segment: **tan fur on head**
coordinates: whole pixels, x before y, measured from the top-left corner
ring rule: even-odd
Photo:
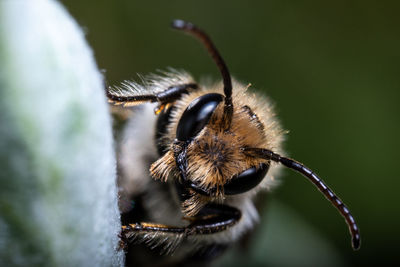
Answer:
[[[172,150],[171,150],[166,153],[166,154],[151,165],[150,169],[150,173],[153,178],[156,179],[166,182],[168,178],[168,176],[173,173],[172,172],[176,171],[176,166],[175,161],[174,154]]]
[[[192,190],[190,190],[191,196],[191,197],[184,201],[181,206],[182,208],[182,212],[187,215],[185,216],[191,217],[195,216],[210,200],[210,197],[198,194]]]
[[[220,200],[224,199],[223,186],[233,177],[252,167],[257,167],[266,160],[250,157],[244,154],[241,149],[245,147],[258,147],[270,149],[279,153],[283,132],[277,122],[271,109],[271,105],[263,97],[247,92],[247,87],[234,81],[233,93],[232,97],[234,110],[231,125],[229,131],[223,131],[222,124],[224,105],[223,101],[218,105],[208,123],[187,147],[187,177],[198,185],[205,189],[216,189],[216,194],[212,197],[202,196],[194,192],[192,197],[185,201],[182,205],[182,210],[188,215],[192,216],[196,214],[203,204],[211,200]],[[199,96],[210,93],[219,93],[223,95],[222,83],[205,89],[200,89],[184,96],[174,104],[176,108],[172,114],[172,119],[168,129],[168,134],[161,141],[170,146],[170,150],[160,159],[151,165],[151,173],[154,178],[166,181],[172,172],[179,175],[176,165],[172,145],[176,137],[177,126],[182,115],[188,105]]]
[[[223,186],[234,176],[252,167],[257,166],[263,161],[256,158],[251,158],[242,153],[241,149],[245,147],[257,147],[263,143],[264,135],[249,118],[248,115],[234,107],[234,111],[230,130],[226,132],[222,129],[223,106],[222,102],[215,110],[208,124],[200,133],[188,147],[187,151],[188,171],[188,176],[194,182],[202,187],[207,189],[216,188],[218,195],[223,193]]]

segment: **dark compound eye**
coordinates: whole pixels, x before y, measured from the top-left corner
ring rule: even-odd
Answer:
[[[261,163],[259,168],[253,167],[246,170],[232,178],[228,183],[224,185],[224,193],[227,195],[231,195],[243,193],[250,190],[256,186],[260,183],[267,173],[269,168],[269,164]]]
[[[188,107],[187,107],[179,121],[177,128],[176,136],[178,140],[182,141],[186,141],[191,139],[197,135],[204,127],[208,122],[215,109],[218,105],[223,99],[223,95],[215,93],[211,93],[199,97],[192,101]]]

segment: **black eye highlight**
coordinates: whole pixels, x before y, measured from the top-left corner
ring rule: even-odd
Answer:
[[[179,141],[187,141],[191,139],[197,135],[205,126],[208,122],[215,109],[218,105],[223,99],[223,95],[215,93],[210,93],[199,97],[192,101],[186,109],[180,119],[177,127],[176,136]]]
[[[233,195],[243,193],[253,188],[259,184],[263,179],[267,173],[269,168],[269,164],[260,163],[259,168],[253,167],[246,170],[232,178],[229,182],[224,185],[224,193],[227,195]]]

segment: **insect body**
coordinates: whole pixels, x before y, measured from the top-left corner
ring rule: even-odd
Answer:
[[[360,243],[360,234],[354,219],[345,205],[324,183],[315,173],[297,161],[281,156],[282,129],[277,121],[269,103],[264,97],[247,91],[248,87],[232,79],[222,58],[207,35],[193,24],[177,20],[172,23],[174,28],[188,33],[198,38],[205,46],[218,66],[223,79],[221,83],[206,86],[196,83],[190,75],[185,72],[172,71],[160,76],[151,76],[144,80],[144,85],[128,82],[119,88],[111,88],[107,93],[109,100],[115,104],[130,106],[146,103],[140,106],[126,128],[121,147],[120,160],[122,196],[135,200],[136,209],[141,208],[123,223],[121,239],[128,244],[133,241],[146,243],[148,247],[161,249],[162,254],[174,252],[181,258],[201,250],[203,255],[214,256],[251,229],[258,220],[258,214],[251,200],[257,192],[273,186],[275,177],[282,165],[300,173],[312,182],[338,210],[346,220],[352,236],[353,248],[358,250]]]

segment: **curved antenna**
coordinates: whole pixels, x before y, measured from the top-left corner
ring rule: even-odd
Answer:
[[[232,95],[232,83],[230,74],[228,69],[223,59],[211,40],[206,33],[190,22],[186,22],[182,20],[175,20],[172,22],[172,26],[174,29],[181,30],[192,35],[198,39],[202,42],[217,65],[223,79],[225,99],[224,116],[224,129],[228,130],[230,127],[233,112]]]
[[[339,212],[344,218],[349,228],[350,233],[352,237],[352,246],[354,250],[358,250],[360,248],[361,240],[359,229],[355,221],[355,220],[346,206],[333,192],[313,171],[301,163],[291,159],[283,157],[267,149],[255,148],[244,148],[243,151],[250,156],[262,158],[273,161],[278,162],[289,168],[294,170],[300,173],[313,183],[332,204],[337,208]]]

